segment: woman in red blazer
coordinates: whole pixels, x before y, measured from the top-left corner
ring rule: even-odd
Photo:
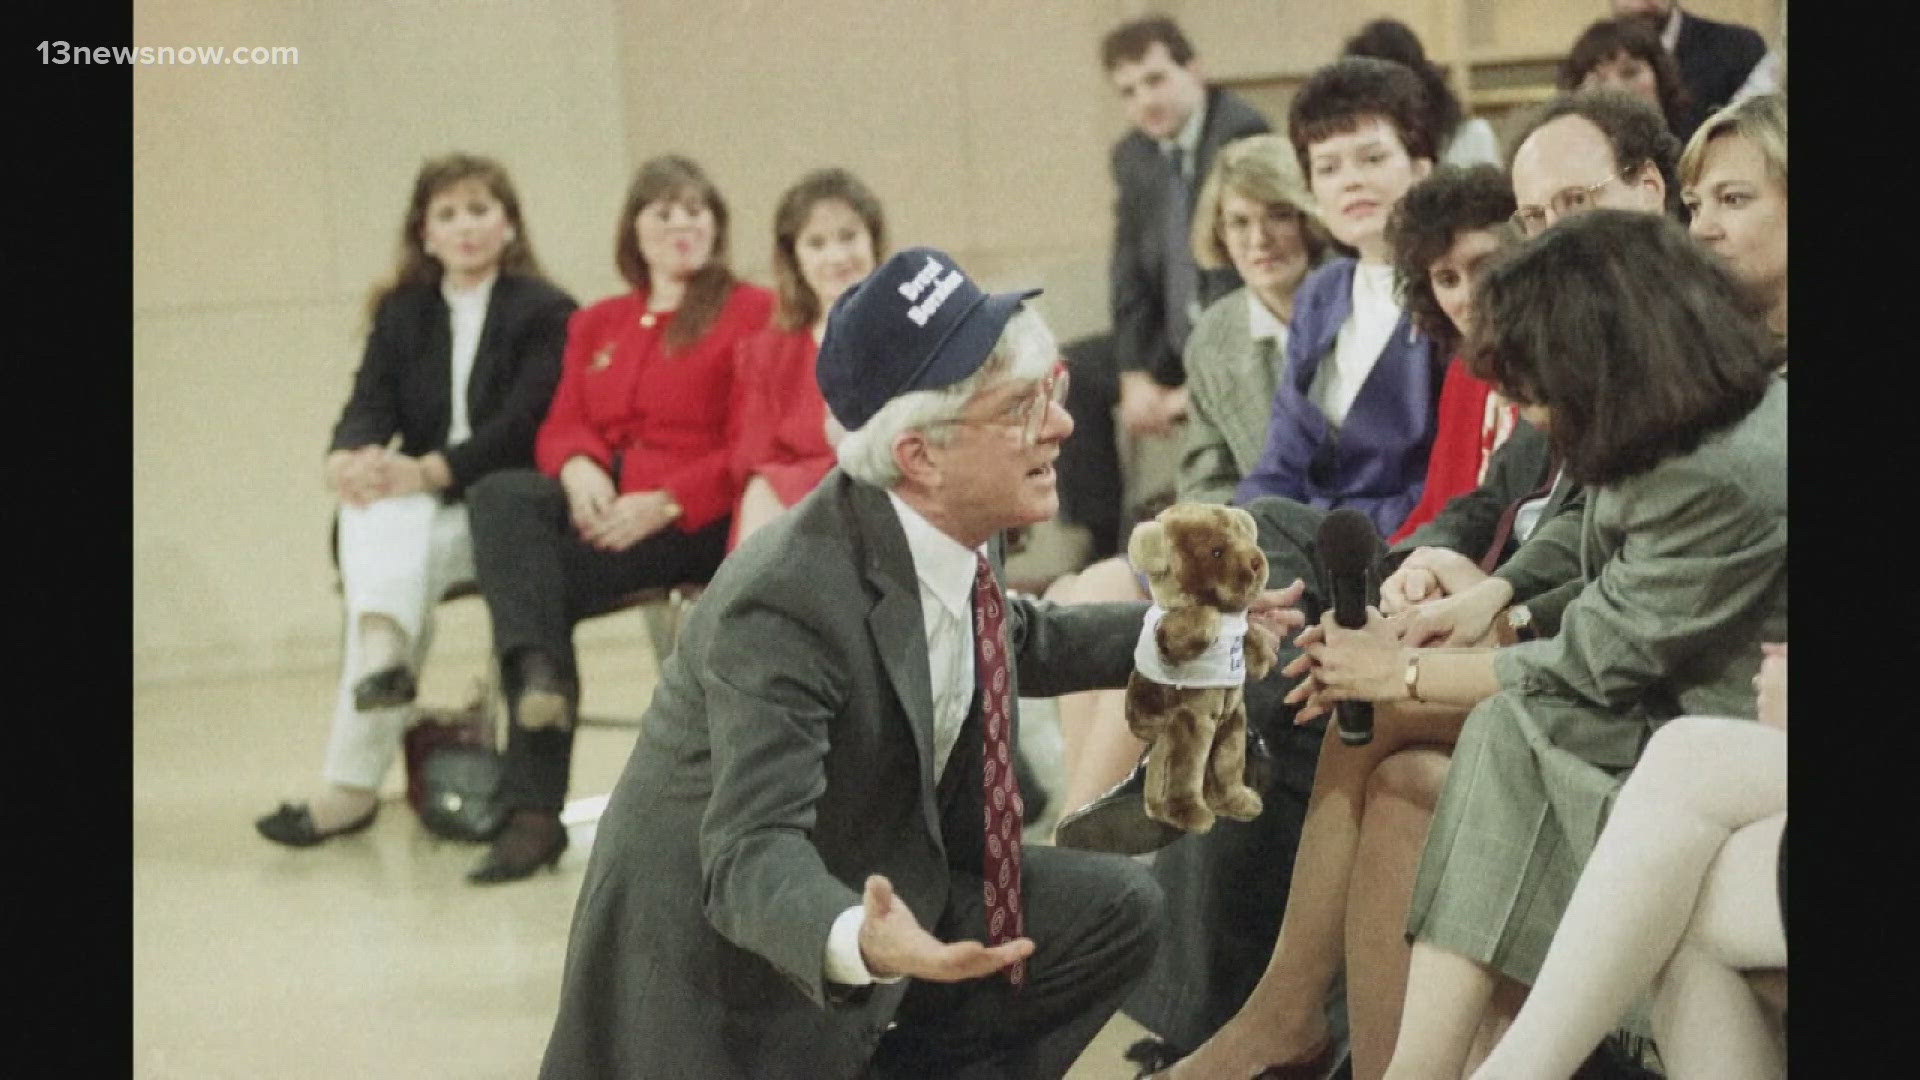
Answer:
[[[741,342],[737,352],[734,388],[732,470],[742,492],[727,550],[809,493],[835,464],[832,438],[828,434],[829,416],[815,377],[815,357],[829,311],[844,290],[868,275],[887,251],[882,207],[868,188],[844,169],[828,168],[809,173],[782,195],[775,214],[774,267],[779,303],[773,326]]]
[[[518,879],[558,860],[568,841],[558,818],[567,788],[578,686],[571,630],[578,618],[630,590],[708,579],[721,561],[738,487],[729,467],[728,425],[735,344],[765,326],[774,303],[769,291],[735,281],[727,265],[727,205],[699,167],[685,158],[664,155],[642,165],[630,188],[617,225],[616,262],[633,290],[582,309],[570,321],[560,383],[534,444],[537,469],[499,472],[474,487],[469,496],[478,582],[488,605],[510,720],[504,775],[496,797],[507,814],[505,827],[469,880],[481,883]]]

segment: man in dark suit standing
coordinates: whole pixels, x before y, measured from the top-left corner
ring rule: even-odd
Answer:
[[[1043,696],[1125,683],[1145,604],[1057,606],[1003,593],[998,533],[1052,516],[1057,506],[1053,461],[1074,424],[1061,405],[1067,383],[1052,336],[1021,293],[985,294],[940,251],[903,250],[835,303],[816,362],[823,396],[848,433],[836,449],[842,466],[784,517],[753,535],[720,567],[665,666],[636,747],[603,815],[574,916],[558,1014],[541,1077],[600,1078],[1062,1077],[1153,958],[1163,917],[1160,891],[1144,867],[1120,857],[1021,844],[1022,796],[1010,770],[1021,693]],[[1285,591],[1264,596],[1261,618],[1282,633],[1302,624]]]
[[[1231,269],[1200,272],[1190,248],[1190,219],[1196,195],[1219,148],[1231,140],[1270,130],[1268,121],[1237,95],[1205,83],[1191,45],[1171,18],[1155,16],[1126,23],[1110,32],[1101,44],[1102,65],[1134,128],[1112,150],[1111,167],[1117,191],[1110,273],[1110,299],[1122,424],[1134,435],[1166,435],[1185,411],[1183,348],[1195,316],[1203,307],[1241,284]]]
[[[1683,142],[1707,117],[1735,100],[1768,50],[1762,35],[1750,27],[1708,19],[1685,12],[1675,0],[1610,0],[1616,16],[1637,15],[1648,19],[1660,34],[1663,45],[1672,53],[1693,101],[1685,129],[1674,133]],[[1752,92],[1764,92],[1775,87],[1768,85],[1754,87]]]

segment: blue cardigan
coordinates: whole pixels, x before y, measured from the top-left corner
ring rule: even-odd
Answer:
[[[1318,367],[1332,354],[1339,330],[1351,314],[1356,260],[1340,257],[1310,273],[1296,293],[1284,369],[1274,397],[1264,449],[1252,471],[1238,484],[1233,501],[1239,505],[1259,496],[1280,495],[1325,511],[1346,506],[1366,513],[1382,536],[1391,535],[1421,497],[1435,427],[1438,383],[1432,345],[1403,312],[1339,429],[1332,428],[1323,412],[1307,397]],[[1317,455],[1322,456],[1323,468],[1310,468]]]

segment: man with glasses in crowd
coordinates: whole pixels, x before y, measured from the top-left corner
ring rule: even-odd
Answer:
[[[840,464],[800,505],[747,540],[718,571],[666,664],[632,756],[603,814],[574,917],[560,1004],[541,1077],[1061,1077],[1110,1017],[1157,949],[1162,895],[1143,865],[1124,859],[1021,843],[1023,797],[1010,768],[1018,726],[1017,698],[1124,685],[1146,604],[1059,606],[1006,595],[1000,583],[1000,531],[1050,518],[1058,506],[1053,463],[1074,422],[1060,405],[1067,385],[1052,335],[1021,293],[985,294],[941,251],[903,250],[834,304],[816,364],[822,393],[847,434],[836,449]],[[1278,633],[1301,626],[1287,593],[1268,593],[1256,614]]]
[[[1516,203],[1513,225],[1528,239],[1542,234],[1560,220],[1598,207],[1679,216],[1678,143],[1655,108],[1625,92],[1602,89],[1563,94],[1546,105],[1521,132],[1511,162],[1511,181]],[[1501,466],[1489,464],[1489,485],[1466,497],[1490,507],[1508,503],[1505,518],[1527,541],[1487,576],[1473,571],[1445,576],[1438,584],[1445,597],[1421,606],[1404,633],[1413,645],[1469,644],[1494,634],[1503,642],[1556,633],[1559,612],[1579,589],[1579,532],[1585,496],[1554,471],[1543,477],[1543,486],[1515,502],[1511,488],[1490,499]],[[1516,439],[1494,456],[1527,452]]]

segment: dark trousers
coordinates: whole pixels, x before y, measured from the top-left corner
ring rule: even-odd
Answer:
[[[517,721],[519,662],[526,649],[536,651],[559,668],[573,702],[578,700],[578,675],[572,639],[574,624],[630,591],[708,580],[722,560],[730,521],[724,518],[690,534],[671,526],[624,551],[607,553],[581,541],[569,519],[565,495],[558,481],[534,470],[510,470],[491,473],[469,489],[467,496],[477,578],[491,617],[493,645],[500,668],[511,724],[499,799],[508,809],[529,808],[558,813],[564,802],[570,768],[573,727],[526,730]]]
[[[895,1013],[895,1026],[881,1037],[867,1075],[875,1080],[939,1077],[960,1080],[1046,1080],[1063,1076],[1107,1022],[1154,957],[1166,915],[1161,893],[1144,866],[1124,857],[1031,845],[1022,850],[1025,933],[1036,945],[1027,962],[1026,981],[1016,989],[1001,974],[959,983],[912,982]],[[930,931],[942,941],[986,940],[983,892],[979,877],[956,872],[947,906]]]
[[[1056,463],[1061,519],[1088,529],[1092,543],[1088,559],[1093,562],[1121,551],[1124,490],[1113,413],[1118,400],[1118,376],[1111,335],[1102,335],[1073,340],[1062,346],[1071,374],[1065,407],[1075,422],[1074,434],[1062,443]]]

